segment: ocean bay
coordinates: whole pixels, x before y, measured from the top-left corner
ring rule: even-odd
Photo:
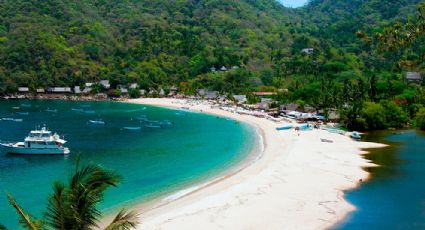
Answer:
[[[29,156],[7,155],[2,152],[0,156],[0,189],[11,193],[30,214],[39,216],[46,206],[47,196],[51,191],[52,182],[56,180],[65,180],[75,167],[74,161],[76,154],[81,154],[82,162],[92,162],[118,172],[123,178],[123,183],[118,187],[110,190],[101,206],[104,210],[117,208],[123,205],[130,205],[136,202],[143,202],[159,196],[166,195],[210,178],[239,163],[253,148],[255,140],[255,131],[249,126],[226,119],[204,114],[139,105],[111,102],[32,101],[1,101],[0,106],[1,117],[23,118],[23,122],[0,121],[0,138],[1,142],[22,141],[31,129],[45,124],[48,128],[64,137],[69,142],[65,145],[71,149],[70,156]],[[143,115],[156,120],[171,120],[174,126],[157,129],[149,129],[144,127],[139,131],[124,130],[123,127],[140,126],[140,121],[134,118]],[[2,222],[8,227],[16,227],[18,222],[16,213],[8,203],[5,194],[0,197],[0,214]],[[87,123],[91,119],[104,119],[108,125],[100,126]]]

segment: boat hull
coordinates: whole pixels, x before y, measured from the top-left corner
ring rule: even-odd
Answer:
[[[29,155],[65,155],[70,153],[68,152],[70,152],[68,148],[56,148],[58,149],[50,148],[35,148],[15,147],[6,145],[2,145],[5,152],[9,154]]]

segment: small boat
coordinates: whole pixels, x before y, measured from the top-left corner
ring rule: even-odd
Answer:
[[[14,118],[1,118],[2,121],[14,121]]]
[[[159,121],[159,124],[162,126],[171,126],[175,124],[171,121],[169,120],[162,120],[164,121]]]
[[[145,127],[148,128],[157,128],[157,129],[162,127],[160,125],[152,124],[146,124]]]
[[[285,125],[281,127],[276,128],[277,132],[278,131],[288,130],[293,128],[293,125],[291,124],[287,124],[289,125]]]
[[[57,111],[57,109],[48,109],[50,108],[46,109],[46,112],[56,113]]]
[[[95,111],[93,110],[84,110],[84,113],[89,114],[95,114]]]
[[[84,112],[84,110],[83,109],[75,108],[71,108],[72,111],[79,112]]]
[[[17,112],[15,113],[19,115],[26,116],[30,114],[27,112]]]
[[[28,107],[26,108],[31,107],[31,104],[28,104],[24,103],[19,106],[24,107]]]
[[[144,121],[148,121],[148,119],[146,115],[141,115],[137,117],[134,118],[137,120]]]
[[[333,143],[333,141],[328,139],[323,138],[319,139],[321,140],[321,142],[329,143]]]
[[[13,119],[14,122],[23,122],[23,119]]]
[[[97,125],[106,125],[107,123],[108,122],[98,119],[96,120],[89,120],[89,123]]]
[[[355,131],[351,133],[350,137],[356,140],[360,140],[361,139],[361,135],[357,132]]]
[[[141,130],[141,127],[135,126],[137,127],[123,127],[124,130],[134,131]]]
[[[60,138],[58,134],[54,134],[45,127],[41,128],[43,129],[37,130],[37,129],[30,132],[30,134],[25,138],[24,142],[20,142],[4,144],[4,143],[0,144],[1,146],[5,148],[6,152],[10,154],[36,155],[62,155],[70,153],[69,149],[62,146],[67,142]]]

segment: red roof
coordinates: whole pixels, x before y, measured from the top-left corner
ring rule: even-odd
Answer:
[[[254,95],[259,96],[271,96],[277,94],[274,92],[254,92]]]

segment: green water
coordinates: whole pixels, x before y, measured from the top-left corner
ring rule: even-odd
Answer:
[[[31,101],[1,101],[0,102],[0,117],[23,118],[23,122],[0,121],[0,141],[22,141],[29,132],[37,126],[45,124],[52,130],[64,136],[71,151],[70,156],[19,156],[0,153],[0,222],[12,229],[17,228],[18,217],[5,198],[5,192],[10,192],[25,209],[33,215],[40,216],[45,209],[47,198],[53,181],[66,179],[74,168],[75,155],[81,153],[82,162],[92,162],[116,171],[123,176],[123,181],[118,188],[113,188],[108,191],[105,201],[101,205],[101,209],[109,211],[124,205],[128,206],[137,202],[145,202],[157,197],[172,194],[182,189],[212,178],[221,172],[234,166],[246,157],[255,145],[255,130],[248,126],[231,120],[203,114],[177,110],[173,110],[140,105],[109,102]],[[171,127],[156,129],[143,128],[139,131],[126,131],[121,128],[128,126],[137,126],[141,123],[133,118],[144,114],[151,120],[171,120],[175,124]],[[89,125],[87,120],[101,118],[109,123],[105,126]],[[48,108],[57,110],[57,112],[45,112]],[[28,115],[20,115],[16,112],[28,112]],[[12,107],[20,106],[19,110]]]

